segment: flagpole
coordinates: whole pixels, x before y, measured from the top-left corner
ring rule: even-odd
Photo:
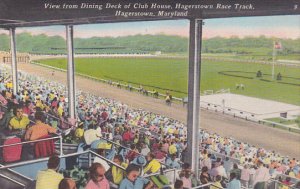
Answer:
[[[273,42],[273,46],[272,61],[272,78],[274,81],[275,67],[275,53],[276,55],[275,50],[275,41]]]

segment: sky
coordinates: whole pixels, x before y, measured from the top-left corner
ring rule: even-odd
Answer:
[[[203,33],[203,38],[210,38],[218,36],[223,37],[227,37],[236,36],[240,37],[251,36],[257,36],[264,35],[268,37],[291,38],[293,39],[300,38],[300,15],[293,16],[290,15],[286,16],[251,17],[235,18],[210,19],[204,20]],[[188,37],[189,33],[189,20],[170,20],[168,21],[158,21],[136,22],[101,24],[95,24],[74,26],[74,37],[80,38],[99,37],[103,37],[108,36],[112,37],[133,35],[140,34],[158,34],[175,35]],[[16,29],[17,33],[28,32],[34,35],[45,34],[51,36],[58,35],[65,38],[65,30],[64,26],[53,26],[49,27],[19,28]],[[0,33],[6,33],[8,32],[0,29]]]

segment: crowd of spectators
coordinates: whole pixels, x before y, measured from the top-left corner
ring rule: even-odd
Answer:
[[[86,188],[106,188],[112,186],[123,188],[161,188],[169,183],[162,183],[163,178],[152,177],[145,179],[141,174],[161,173],[162,168],[179,169],[174,188],[189,188],[214,181],[212,188],[228,188],[232,189],[263,184],[271,178],[278,178],[278,175],[283,175],[287,178],[300,178],[300,166],[298,160],[239,141],[229,137],[224,137],[214,133],[210,133],[204,130],[200,130],[201,152],[200,163],[201,173],[199,179],[195,178],[189,163],[184,163],[185,158],[187,130],[184,124],[176,120],[140,109],[134,109],[125,104],[112,99],[104,98],[80,91],[76,92],[77,102],[76,107],[77,119],[68,119],[68,100],[65,86],[61,84],[21,72],[18,73],[19,91],[15,96],[12,92],[12,84],[7,71],[3,68],[0,84],[0,101],[2,108],[0,115],[1,139],[9,135],[16,135],[21,137],[25,140],[35,140],[50,134],[71,130],[70,135],[72,140],[84,149],[91,149],[111,160],[119,166],[113,166],[109,169],[105,169],[105,162],[95,163],[90,167],[90,179],[87,184]],[[110,140],[127,148],[116,148],[108,142]],[[46,174],[50,174],[55,168],[49,162]],[[63,179],[62,185],[72,185],[72,181]],[[296,183],[284,180],[283,185],[291,185]],[[38,181],[43,174],[38,173]],[[119,167],[126,169],[125,171]]]

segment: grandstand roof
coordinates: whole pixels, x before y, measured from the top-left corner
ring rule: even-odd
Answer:
[[[286,0],[282,1],[266,0],[230,0],[188,0],[190,1],[178,0],[167,1],[155,0],[150,1],[142,0],[128,0],[124,1],[118,0],[90,0],[86,1],[82,0],[65,0],[61,1],[57,0],[2,0],[0,3],[0,28],[21,27],[40,26],[69,24],[71,25],[95,23],[117,22],[126,21],[135,21],[158,20],[168,19],[191,18],[197,18],[201,19],[233,17],[254,16],[283,15],[289,15],[300,14],[300,5],[298,0]],[[190,5],[203,6],[200,8],[190,7],[188,10],[187,15],[182,16],[158,15],[158,11],[173,12],[171,11],[183,12],[186,10],[175,8],[177,3],[181,3],[181,5]],[[116,16],[116,11],[120,10],[128,12],[153,12],[154,16],[130,16],[126,17],[122,16]],[[132,3],[129,9],[123,9],[106,8],[106,3],[116,4],[120,3],[123,8],[126,4]],[[81,3],[89,3],[89,5],[102,5],[102,11],[101,8],[81,8]],[[151,8],[152,3],[158,5],[171,5],[173,8]],[[235,4],[246,5],[250,5],[251,3],[250,9],[243,9],[235,8]],[[147,2],[148,7],[141,8],[135,8],[132,6],[136,3],[143,5]],[[73,5],[77,5],[77,8],[70,8],[64,9],[62,4]],[[60,8],[44,8],[48,5],[60,5]],[[231,9],[226,9],[220,5],[231,5]],[[214,7],[205,7],[205,5],[211,5]],[[298,3],[298,8],[295,7]]]

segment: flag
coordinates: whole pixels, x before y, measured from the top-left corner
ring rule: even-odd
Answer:
[[[282,49],[282,47],[281,42],[274,42],[274,49]]]

